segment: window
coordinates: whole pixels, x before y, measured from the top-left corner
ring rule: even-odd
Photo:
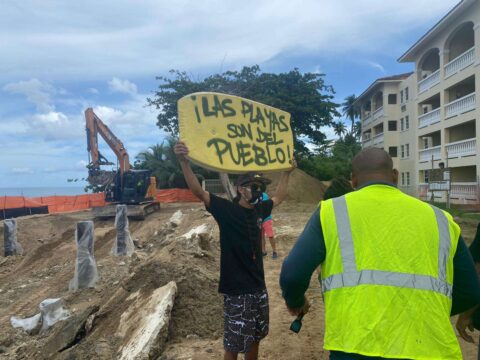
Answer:
[[[400,120],[400,130],[403,131],[404,131],[404,120],[402,117]]]
[[[404,112],[406,111],[406,105],[402,105],[401,107],[401,111]]]
[[[397,153],[397,149],[399,149],[395,146],[396,147],[389,147],[388,151],[390,156],[393,158],[398,156]]]
[[[403,94],[403,90],[401,90],[400,93],[400,103],[403,103],[404,101]]]
[[[405,101],[408,101],[409,96],[408,87],[406,87],[405,90]]]
[[[409,116],[407,116],[409,115],[405,116],[405,130],[408,130],[409,128]]]
[[[405,156],[405,149],[404,145],[401,145],[400,150],[401,148],[400,154],[401,152],[401,158],[404,158]]]
[[[406,144],[405,147],[405,152],[407,159],[409,156],[409,144]]]
[[[397,129],[397,121],[388,121],[388,131],[396,131]]]
[[[397,95],[395,94],[389,94],[388,97],[388,104],[396,104],[397,102]]]
[[[425,170],[424,173],[424,181],[425,183],[429,183],[429,177],[430,173],[429,175],[429,170]]]
[[[423,145],[424,150],[425,149],[428,149],[429,147],[429,140],[426,136],[425,138],[422,138],[423,142],[424,147]]]
[[[406,172],[406,185],[409,186],[410,186],[410,173],[408,172]]]
[[[404,186],[405,184],[405,174],[403,171],[401,174],[401,185]]]

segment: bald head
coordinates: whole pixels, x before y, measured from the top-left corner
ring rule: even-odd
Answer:
[[[394,183],[396,184],[398,177],[398,172],[393,169],[393,162],[389,154],[385,150],[377,148],[369,148],[363,150],[358,154],[355,157],[352,162],[352,181],[355,187],[361,186],[364,183],[372,181],[384,181]]]

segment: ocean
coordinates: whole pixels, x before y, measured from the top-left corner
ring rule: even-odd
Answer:
[[[83,187],[19,187],[15,188],[0,188],[0,196],[15,196],[38,197],[42,196],[63,195],[78,195],[85,194]]]

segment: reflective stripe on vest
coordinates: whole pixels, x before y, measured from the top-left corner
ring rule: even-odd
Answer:
[[[436,207],[432,206],[437,221],[440,240],[439,246],[438,263],[438,278],[426,275],[420,275],[404,273],[375,270],[367,270],[357,271],[354,249],[353,240],[345,197],[343,196],[332,199],[336,222],[343,268],[344,272],[340,274],[334,274],[322,280],[322,289],[324,292],[338,288],[355,286],[363,284],[391,286],[433,291],[451,298],[452,294],[452,286],[446,280],[446,276],[447,266],[451,244],[448,219],[442,211]]]

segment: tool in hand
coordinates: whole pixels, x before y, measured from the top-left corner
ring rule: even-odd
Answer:
[[[295,320],[291,323],[290,330],[298,334],[301,329],[302,325],[302,320],[304,316],[304,314],[303,312],[299,314]]]

